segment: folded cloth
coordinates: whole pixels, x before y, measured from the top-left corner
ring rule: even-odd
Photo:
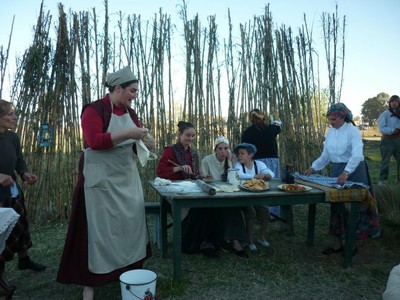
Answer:
[[[16,198],[19,194],[19,193],[16,182],[14,181],[13,185],[10,186],[10,190],[11,196],[12,198]]]
[[[168,185],[172,183],[173,182],[167,179],[165,179],[158,177],[156,177],[154,181],[154,185],[157,186],[163,186]]]
[[[367,203],[370,208],[375,208],[376,204],[376,200],[371,194],[369,190],[365,188],[360,189],[358,188],[354,188],[338,189],[334,186],[328,186],[311,181],[299,179],[295,175],[296,179],[296,183],[305,184],[325,191],[325,202],[346,202],[359,201]],[[301,176],[304,177],[312,177],[313,175],[308,176]]]
[[[0,207],[0,253],[3,252],[6,243],[5,243],[19,218],[20,215],[12,208],[4,208]]]
[[[151,160],[155,160],[159,157],[156,154],[148,150],[148,149],[145,145],[142,140],[137,140],[136,142],[137,156],[139,160],[139,161],[143,167],[146,165],[147,161]]]
[[[359,186],[363,188],[367,189],[371,188],[369,186],[363,183],[358,182],[346,181],[343,186],[337,183],[337,177],[330,177],[317,174],[305,175],[303,175],[297,172],[296,171],[293,175],[295,178],[303,180],[308,182],[312,182],[321,185],[337,189],[341,189],[350,188],[354,186],[354,185]]]

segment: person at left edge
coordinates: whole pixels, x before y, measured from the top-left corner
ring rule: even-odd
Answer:
[[[142,139],[147,148],[152,149],[155,141],[142,126],[135,111],[131,107],[131,101],[137,97],[138,89],[138,81],[128,66],[108,75],[106,85],[110,92],[103,98],[87,105],[82,110],[81,123],[84,139],[84,150],[80,157],[78,182],[75,188],[72,203],[72,210],[66,240],[57,278],[58,283],[84,285],[83,299],[93,299],[95,287],[118,281],[121,274],[129,270],[142,268],[145,260],[151,256],[151,252],[146,225],[143,190],[137,167],[136,147],[135,143]]]
[[[9,291],[13,291],[16,286],[12,286],[2,277],[5,270],[5,262],[13,259],[15,253],[18,253],[18,262],[17,266],[19,270],[30,269],[37,271],[44,271],[47,267],[30,259],[27,251],[33,246],[30,234],[24,195],[20,185],[17,181],[17,173],[22,180],[29,185],[37,183],[38,177],[29,171],[23,156],[19,137],[14,131],[18,119],[13,106],[11,102],[1,99],[0,102],[0,207],[13,209],[20,216],[10,236],[7,238],[4,250],[0,253],[0,287]]]

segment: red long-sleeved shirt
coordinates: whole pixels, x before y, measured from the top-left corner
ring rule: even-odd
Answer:
[[[112,148],[113,144],[111,138],[111,133],[103,132],[103,128],[104,126],[102,117],[94,108],[89,105],[89,106],[85,108],[82,114],[81,121],[81,125],[83,133],[85,140],[90,148],[94,150],[102,150]],[[113,114],[120,116],[126,113],[128,113],[126,107],[118,107],[114,105],[113,108]],[[108,95],[101,100],[107,105],[111,105]]]
[[[175,165],[170,162],[169,161],[169,160],[174,162],[178,165],[178,162],[173,151],[171,146],[167,146],[164,150],[162,155],[157,166],[157,171],[156,169],[157,175],[159,177],[171,180],[183,180],[182,171],[181,171],[174,173],[172,168],[176,167]],[[189,148],[185,153],[187,164],[193,169],[192,156]]]

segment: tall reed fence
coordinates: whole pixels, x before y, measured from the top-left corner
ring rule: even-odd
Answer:
[[[159,10],[151,21],[143,21],[140,15],[119,13],[116,23],[111,22],[106,0],[103,18],[99,17],[96,10],[66,13],[60,3],[57,21],[41,7],[31,44],[19,61],[10,94],[19,115],[18,133],[21,137],[23,149],[28,165],[40,177],[38,185],[25,189],[30,217],[33,222],[42,223],[50,219],[67,218],[69,214],[73,188],[77,178],[77,161],[82,148],[82,135],[80,129],[80,111],[83,105],[102,97],[106,92],[102,84],[107,74],[129,64],[140,80],[140,95],[133,105],[143,123],[155,136],[157,143],[156,152],[161,154],[165,145],[176,142],[176,125],[179,120],[191,121],[198,128],[195,144],[201,157],[213,151],[213,139],[221,134],[227,136],[233,145],[240,142],[242,132],[248,125],[248,111],[259,107],[269,115],[282,119],[283,131],[279,138],[281,162],[294,162],[296,170],[303,170],[320,154],[327,121],[322,117],[328,104],[339,101],[344,52],[344,37],[345,19],[340,26],[337,11],[331,15],[325,12],[321,17],[325,53],[316,53],[312,32],[304,18],[304,25],[295,32],[288,26],[275,27],[268,5],[260,16],[239,25],[236,33],[229,14],[228,35],[220,36],[215,16],[209,16],[203,25],[197,14],[192,18],[188,18],[186,3],[182,3],[178,14],[181,24],[172,24],[171,17]],[[41,123],[49,123],[53,130],[55,144],[50,148],[38,148],[37,134]],[[147,200],[153,202],[157,198],[148,188],[147,181],[155,178],[156,161],[148,163],[140,172]],[[323,64],[328,70],[329,86],[321,87],[319,70]],[[1,78],[3,83],[7,59],[2,45],[1,50]],[[327,59],[319,61],[319,55]]]

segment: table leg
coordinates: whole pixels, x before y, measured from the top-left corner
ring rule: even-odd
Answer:
[[[359,203],[357,202],[351,202],[350,215],[346,228],[345,248],[344,267],[344,268],[351,267],[352,263],[353,249],[355,241],[356,221],[357,214],[359,207]]]
[[[167,255],[167,212],[168,210],[167,201],[164,197],[159,200],[161,201],[160,206],[160,212],[161,232],[160,240],[161,252],[161,257],[166,259]]]
[[[281,215],[282,219],[286,220],[287,224],[288,232],[287,234],[289,235],[293,235],[294,234],[293,217],[293,210],[292,205],[281,205]]]
[[[314,246],[314,236],[315,228],[316,210],[316,204],[309,204],[308,211],[308,222],[307,241],[307,245],[310,246]]]
[[[182,276],[181,263],[182,258],[181,257],[181,242],[182,238],[181,225],[181,206],[177,203],[180,203],[176,201],[172,201],[173,226],[173,264],[174,278],[179,280]]]

